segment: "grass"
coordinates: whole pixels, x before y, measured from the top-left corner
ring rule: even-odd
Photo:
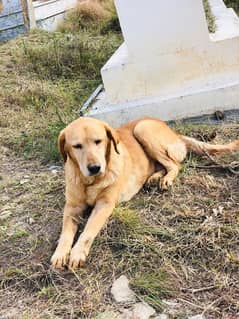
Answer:
[[[224,3],[228,6],[226,7],[230,7],[234,9],[237,13],[238,15],[239,13],[239,4],[237,0],[224,0]]]
[[[203,0],[204,11],[205,11],[208,27],[209,32],[214,33],[216,30],[215,18],[213,14],[212,13],[209,2],[208,0]]]
[[[168,192],[162,192],[155,187],[146,187],[131,201],[116,208],[112,217],[95,241],[86,267],[73,274],[67,271],[57,272],[50,268],[49,260],[55,248],[60,231],[64,201],[64,182],[63,171],[53,172],[49,169],[49,163],[57,163],[59,156],[55,146],[59,130],[76,117],[79,107],[100,81],[100,68],[123,39],[119,32],[119,25],[112,7],[112,2],[100,1],[95,7],[80,7],[70,13],[64,25],[60,25],[60,31],[53,34],[37,31],[0,45],[1,62],[0,67],[0,108],[1,112],[0,125],[0,261],[0,316],[10,316],[22,319],[96,318],[100,313],[116,311],[120,308],[112,300],[110,290],[113,280],[122,274],[127,275],[138,300],[145,300],[159,312],[164,308],[170,312],[163,300],[177,300],[177,308],[170,318],[184,318],[189,315],[204,312],[207,318],[225,318],[236,315],[239,311],[238,298],[238,237],[238,177],[226,170],[216,168],[206,169],[199,166],[211,165],[209,161],[190,154],[185,162],[177,180]],[[239,137],[238,125],[211,126],[176,123],[174,128],[180,132],[206,141],[223,142]],[[82,220],[81,230],[87,220]],[[224,160],[231,161],[234,156]]]
[[[28,36],[24,36],[10,42],[5,46],[0,46],[0,53],[3,59],[0,81],[2,89],[0,95],[4,113],[7,107],[13,115],[0,120],[0,125],[5,127],[6,134],[2,142],[18,152],[22,151],[26,158],[41,158],[44,163],[59,160],[59,156],[56,146],[56,139],[59,132],[66,124],[75,118],[80,107],[99,83],[101,82],[100,69],[120,44],[122,39],[117,22],[116,15],[111,0],[99,2],[92,1],[92,5],[80,5],[74,10],[70,12],[64,24],[59,27],[60,32],[50,33],[35,30]]]
[[[105,34],[109,32],[119,32],[121,31],[118,18],[116,12],[114,5],[113,0],[102,0],[100,1],[96,0],[92,0],[84,3],[79,4],[76,8],[69,13],[67,18],[62,25],[59,26],[59,30],[63,32],[68,32],[75,33],[83,30],[85,31],[89,31],[93,34]]]

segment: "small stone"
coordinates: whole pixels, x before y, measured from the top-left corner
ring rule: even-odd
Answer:
[[[219,208],[213,208],[213,212],[216,217],[219,215],[222,215],[224,207],[222,206],[217,207]]]
[[[53,165],[49,167],[49,170],[52,171],[58,171],[62,170],[62,167],[60,166]]]
[[[1,199],[4,203],[5,202],[10,200],[10,197],[9,196],[4,194],[5,195],[1,195]]]
[[[105,312],[98,314],[96,318],[94,319],[118,319],[118,314],[112,311],[105,311]]]
[[[0,150],[1,154],[5,155],[9,155],[8,154],[10,151],[10,149],[6,147],[2,146],[1,146]]]
[[[30,217],[28,220],[28,222],[30,225],[34,224],[35,220],[34,219]]]
[[[21,181],[20,179],[20,184],[23,185],[29,182],[29,179],[22,179]]]
[[[206,319],[204,315],[200,314],[197,315],[189,316],[188,319]]]
[[[129,284],[129,282],[126,276],[122,275],[113,283],[111,290],[111,292],[116,302],[120,303],[124,303],[135,302],[135,296],[134,292],[130,289]]]
[[[181,304],[176,301],[178,300],[172,299],[168,300],[162,300],[163,304],[164,304],[166,309],[166,313],[171,316],[174,316],[178,311],[181,306]]]
[[[177,301],[175,300],[162,300],[163,303],[167,306],[171,308],[178,308],[179,305]]]
[[[156,313],[154,309],[146,303],[144,302],[138,302],[140,303],[136,303],[133,307],[133,318],[142,319],[148,319]]]
[[[133,319],[133,312],[127,309],[124,309],[121,314],[116,318],[118,319]]]
[[[6,211],[2,211],[0,214],[0,220],[5,220],[11,216],[12,214],[12,212],[8,210],[4,210]]]
[[[170,317],[166,314],[161,314],[157,316],[156,315],[155,319],[167,319]]]

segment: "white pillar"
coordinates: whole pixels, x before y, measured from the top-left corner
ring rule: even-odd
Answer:
[[[108,120],[114,116],[117,122],[123,123],[138,116],[153,115],[167,120],[200,115],[219,109],[225,110],[239,108],[239,18],[232,9],[226,7],[223,0],[209,0],[215,19],[217,30],[214,35],[209,34],[202,0],[115,0],[117,10],[124,38],[124,42],[109,60],[101,70],[105,90],[105,94],[92,111],[91,115]]]

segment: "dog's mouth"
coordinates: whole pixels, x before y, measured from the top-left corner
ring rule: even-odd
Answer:
[[[102,172],[98,172],[100,173],[89,173],[89,175],[87,176],[94,177],[102,175]]]

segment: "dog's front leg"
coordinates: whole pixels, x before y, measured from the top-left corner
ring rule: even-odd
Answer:
[[[115,206],[115,201],[108,199],[104,197],[104,198],[98,200],[90,216],[83,232],[74,246],[71,251],[69,263],[69,268],[72,270],[76,269],[76,268],[84,266],[85,262],[90,250],[92,244],[95,238],[102,228],[106,222],[109,217],[112,213]]]
[[[86,205],[84,204],[79,205],[76,207],[74,207],[66,203],[64,210],[62,231],[60,237],[58,245],[51,259],[52,266],[55,268],[63,268],[68,262],[71,249],[72,245],[78,226],[77,220],[80,215],[82,214],[86,207]]]

